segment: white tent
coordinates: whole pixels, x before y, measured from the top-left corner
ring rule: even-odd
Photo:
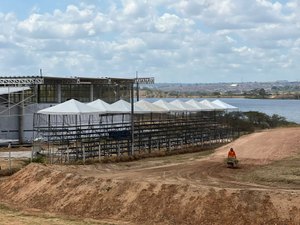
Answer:
[[[222,101],[217,99],[218,100],[215,100],[211,103],[213,103],[222,107],[223,107],[228,110],[238,110],[238,107],[233,106]]]
[[[208,106],[197,101],[193,99],[189,100],[186,102],[186,103],[190,105],[191,105],[196,108],[200,111],[209,111],[213,110],[212,107]]]
[[[120,100],[112,104],[111,105],[111,109],[113,112],[120,113],[127,113],[125,114],[131,113],[131,103],[128,102],[123,100]],[[134,113],[137,114],[150,113],[149,111],[141,108],[135,105],[134,106]]]
[[[169,103],[171,104],[186,111],[199,111],[199,109],[195,107],[180,100],[177,99]]]
[[[92,102],[88,103],[87,104],[87,105],[97,109],[100,111],[102,111],[100,112],[104,114],[107,113],[113,113],[113,110],[111,109],[111,105],[100,99],[98,99]]]
[[[40,110],[37,112],[38,114],[57,115],[72,115],[91,114],[97,114],[101,113],[99,109],[94,108],[78,101],[73,99],[67,101],[51,107],[44,109]]]
[[[134,104],[134,105],[139,107],[150,112],[151,113],[165,113],[169,111],[164,108],[149,102],[144,100],[141,100],[135,103]]]
[[[207,100],[202,100],[204,101],[200,101],[200,103],[206,105],[207,107],[211,107],[212,110],[225,110],[225,108],[218,105]]]
[[[181,112],[186,111],[182,109],[175,106],[174,105],[167,102],[161,99],[159,100],[154,102],[153,104],[154,104],[163,108],[170,112]]]

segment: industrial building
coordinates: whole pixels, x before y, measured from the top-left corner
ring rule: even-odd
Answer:
[[[33,137],[33,114],[39,110],[71,99],[75,99],[82,102],[90,102],[99,98],[109,103],[122,99],[129,101],[134,84],[140,81],[142,83],[148,82],[149,83],[154,82],[153,78],[130,79],[120,78],[112,78],[66,77],[33,76],[29,77],[21,76],[16,77],[0,77],[0,140],[22,143],[31,142]]]

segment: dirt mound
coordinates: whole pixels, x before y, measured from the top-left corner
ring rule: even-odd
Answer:
[[[219,148],[213,156],[213,157],[218,158],[223,158],[227,156],[227,153],[230,148],[233,147],[239,159],[249,161],[254,164],[265,164],[277,160],[292,156],[300,152],[300,130],[299,126],[294,128],[283,128],[267,130],[243,136],[235,141]]]
[[[5,182],[0,183],[0,197],[23,207],[36,208],[46,211],[99,219],[111,219],[124,222],[128,221],[132,224],[295,224],[300,223],[299,192],[280,192],[265,190],[261,191],[255,190],[238,190],[211,188],[186,184],[177,184],[138,182],[114,179],[104,179],[97,177],[88,177],[56,170],[54,166],[31,164]],[[277,198],[286,199],[286,204],[276,205]]]
[[[238,171],[248,172],[254,167],[260,167],[252,164],[263,164],[279,159],[299,154],[300,127],[289,129],[279,129],[247,135],[226,146],[219,149],[212,155],[208,157],[203,157],[187,154],[183,160],[177,156],[173,156],[159,163],[157,159],[151,161],[143,160],[137,162],[114,164],[101,164],[78,166],[67,166],[31,164],[11,177],[0,181],[0,200],[19,206],[25,209],[34,208],[44,211],[82,217],[113,221],[116,224],[216,224],[300,224],[300,189],[297,182],[290,189],[285,186],[266,185],[238,180],[236,176]],[[235,149],[239,158],[248,164],[239,170],[227,169],[223,162],[228,150],[232,145]],[[296,171],[293,179],[300,179]]]

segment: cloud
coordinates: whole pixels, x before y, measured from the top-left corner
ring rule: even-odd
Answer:
[[[29,15],[20,19],[15,12],[5,13],[0,11],[0,58],[2,62],[0,68],[3,73],[34,74],[42,67],[45,74],[64,75],[87,75],[126,76],[133,77],[136,71],[157,76],[158,81],[205,82],[233,81],[240,80],[241,74],[249,75],[249,79],[261,80],[284,74],[286,79],[295,80],[298,75],[299,67],[297,63],[300,59],[300,6],[298,0],[280,1],[254,0],[250,1],[238,0],[222,0],[218,1],[206,0],[156,0],[152,1],[140,0],[111,0],[101,4],[95,0],[78,3],[74,2],[64,7],[46,11],[37,4],[33,5]]]

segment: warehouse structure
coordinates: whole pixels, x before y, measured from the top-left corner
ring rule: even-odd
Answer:
[[[155,79],[151,78],[130,79],[120,78],[111,78],[67,77],[57,77],[35,76],[29,77],[19,76],[17,77],[0,77],[0,140],[20,143],[31,142],[33,138],[33,114],[39,110],[57,104],[64,102],[70,99],[75,99],[82,102],[89,102],[99,98],[109,103],[122,99],[129,101],[133,91],[133,87],[135,83],[153,83]]]

